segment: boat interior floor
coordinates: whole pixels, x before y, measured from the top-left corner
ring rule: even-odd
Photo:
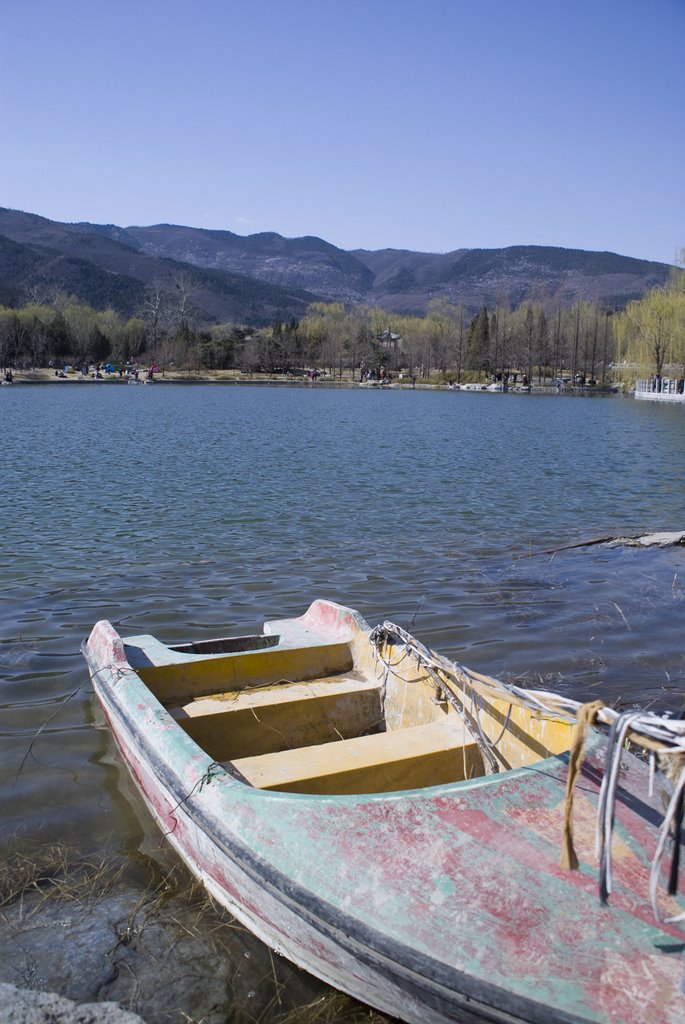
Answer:
[[[433,720],[389,729],[385,718],[381,683],[352,670],[311,679],[280,682],[194,696],[168,705],[169,713],[209,756],[247,783],[261,789],[327,794],[385,792],[463,780],[485,773],[480,752],[457,715],[449,714],[440,701],[432,707]]]
[[[568,748],[569,726],[509,705],[506,700],[481,701],[469,720],[437,687],[434,679],[401,654],[392,671],[386,671],[369,646],[308,634],[284,620],[277,623],[280,644],[254,644],[254,638],[215,642],[210,653],[192,654],[190,645],[168,648],[149,636],[130,638],[125,642],[128,661],[181,728],[214,760],[250,786],[263,789],[322,794],[374,793],[413,789],[471,779],[493,770],[492,737],[498,737],[495,769],[528,764]]]

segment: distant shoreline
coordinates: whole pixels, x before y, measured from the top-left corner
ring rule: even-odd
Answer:
[[[351,380],[349,377],[312,380],[306,377],[279,375],[268,377],[260,375],[252,375],[234,371],[182,371],[178,370],[155,373],[153,381],[147,380],[147,371],[142,371],[137,379],[116,374],[103,374],[99,379],[92,375],[85,376],[80,373],[70,372],[62,377],[57,376],[54,369],[12,370],[14,384],[38,384],[53,383],[61,385],[68,384],[106,384],[110,385],[176,383],[243,384],[283,384],[317,386],[358,386],[359,382]]]
[[[76,385],[120,386],[129,385],[188,385],[193,384],[248,387],[292,387],[312,389],[365,389],[377,391],[397,390],[460,390],[459,386],[447,383],[417,381],[413,385],[410,378],[394,378],[391,383],[382,385],[378,382],[362,382],[352,379],[349,374],[341,378],[323,375],[314,380],[307,376],[288,376],[284,374],[272,376],[253,375],[233,370],[205,371],[187,371],[175,370],[156,374],[153,381],[148,381],[146,371],[142,372],[138,379],[121,377],[117,374],[110,374],[97,378],[71,372],[63,377],[56,376],[54,369],[36,369],[32,370],[13,370],[13,385],[52,385],[69,386],[71,391]],[[599,387],[591,389],[566,386],[561,393],[566,395],[605,396],[616,391],[611,387]],[[560,394],[553,384],[538,384],[529,388],[533,394],[544,395]],[[470,386],[468,392],[486,393]]]
[[[117,386],[132,384],[140,385],[159,384],[203,384],[249,386],[290,386],[312,388],[360,388],[361,382],[346,375],[341,378],[321,374],[314,380],[306,376],[292,376],[284,374],[270,376],[245,373],[233,370],[205,371],[184,371],[176,370],[155,374],[153,382],[148,380],[146,371],[142,371],[137,380],[110,373],[97,378],[72,372],[63,377],[56,376],[54,369],[35,369],[31,370],[13,370],[13,384],[53,384],[60,385],[91,384]],[[411,390],[413,386],[409,379],[400,380],[395,378],[390,385],[376,389],[384,390],[388,387]],[[449,384],[423,383],[417,382],[415,388],[447,389]]]

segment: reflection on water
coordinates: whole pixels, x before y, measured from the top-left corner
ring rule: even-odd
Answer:
[[[154,831],[124,776],[107,733],[94,727],[92,702],[79,644],[98,618],[109,618],[126,633],[151,632],[172,643],[261,630],[263,619],[300,614],[314,597],[328,597],[358,608],[371,624],[388,617],[411,627],[425,642],[473,667],[576,695],[678,710],[685,699],[682,636],[684,551],[594,547],[540,554],[582,538],[682,528],[685,457],[683,411],[624,399],[598,400],[407,391],[186,387],[126,388],[83,385],[5,388],[0,396],[4,459],[1,488],[0,613],[0,832],[69,841],[81,847],[131,851]]]

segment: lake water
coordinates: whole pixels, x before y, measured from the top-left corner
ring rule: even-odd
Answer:
[[[0,589],[0,837],[65,841],[85,850],[133,851],[155,830],[133,794],[106,731],[94,727],[92,697],[79,645],[97,619],[108,618],[124,633],[150,632],[169,642],[260,630],[263,619],[301,614],[315,597],[328,597],[357,608],[372,625],[387,617],[407,626],[430,645],[474,668],[574,695],[679,710],[685,699],[683,632],[685,549],[584,548],[550,551],[602,535],[685,529],[685,415],[682,409],[627,399],[415,391],[192,385],[141,387],[81,383],[0,388],[2,447]]]

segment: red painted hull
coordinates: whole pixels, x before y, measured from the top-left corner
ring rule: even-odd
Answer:
[[[598,742],[584,765],[576,796],[576,843],[582,870],[567,873],[558,866],[566,768],[564,756],[500,775],[401,793],[349,796],[314,796],[254,790],[217,767],[177,725],[120,656],[100,663],[96,652],[87,653],[97,693],[123,757],[164,834],[211,893],[266,944],[332,985],[406,1022],[495,1022],[631,1024],[680,1024],[685,1018],[685,997],[679,992],[683,974],[683,932],[676,927],[655,924],[649,902],[649,867],[656,844],[660,816],[645,798],[644,766],[628,754],[617,800],[614,846],[614,890],[608,907],[599,904],[592,846],[601,761]]]

